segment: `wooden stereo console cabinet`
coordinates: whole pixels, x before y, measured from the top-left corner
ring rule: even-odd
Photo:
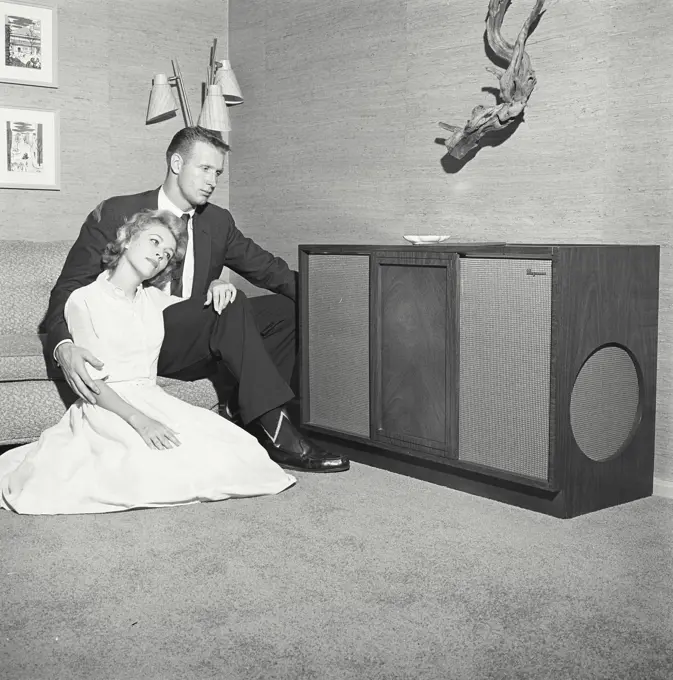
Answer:
[[[570,517],[651,495],[653,480],[658,316],[659,247],[610,245],[521,245],[485,243],[414,246],[299,245],[300,311],[301,427],[320,442],[357,460],[556,516]]]

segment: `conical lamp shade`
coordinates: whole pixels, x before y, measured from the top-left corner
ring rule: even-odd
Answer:
[[[171,86],[165,74],[156,74],[153,80],[153,86],[151,91],[146,120],[146,123],[154,123],[174,116],[178,106],[172,92]]]
[[[220,86],[224,97],[225,102],[229,105],[233,105],[243,103],[243,97],[235,75],[228,60],[223,60],[220,68],[216,71],[215,80],[215,84]]]
[[[218,85],[210,85],[198,121],[199,126],[210,130],[222,132],[227,132],[231,130],[229,118],[226,105],[222,95],[222,91]]]

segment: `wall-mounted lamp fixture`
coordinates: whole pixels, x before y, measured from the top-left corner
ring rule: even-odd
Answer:
[[[186,126],[192,126],[192,119],[188,101],[184,88],[182,77],[177,59],[172,59],[172,64],[175,76],[170,77],[162,73],[156,74],[153,79],[153,86],[151,91],[146,120],[147,124],[163,121],[174,116],[178,106],[173,95],[171,87],[174,83],[177,87],[180,101]]]
[[[216,85],[220,86],[226,104],[231,106],[243,103],[243,97],[234,72],[231,67],[229,60],[224,60],[220,62],[216,62],[217,68],[214,81]]]
[[[223,132],[231,131],[231,127],[226,105],[220,86],[215,84],[210,84],[207,88],[207,92],[198,121],[198,125],[207,129]]]
[[[227,106],[243,103],[243,98],[238,83],[228,60],[216,61],[215,54],[217,43],[215,39],[211,48],[204,98],[197,125],[223,133],[231,130]],[[174,83],[177,86],[180,104],[186,126],[193,126],[191,113],[185,91],[182,76],[177,59],[172,59],[174,76],[170,77],[161,73],[154,76],[146,120],[147,124],[159,122],[175,116],[178,108],[171,87]]]

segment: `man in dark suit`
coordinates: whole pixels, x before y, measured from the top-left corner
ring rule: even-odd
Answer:
[[[261,248],[237,229],[230,212],[208,202],[222,172],[228,147],[217,134],[198,127],[188,127],[176,133],[167,150],[167,175],[161,188],[134,195],[113,197],[98,205],[85,221],[53,289],[45,321],[50,356],[54,358],[75,394],[95,404],[97,388],[87,372],[86,363],[101,369],[103,364],[86,349],[73,344],[64,317],[64,306],[72,291],[92,282],[102,270],[101,256],[107,243],[115,239],[117,229],[136,212],[145,209],[166,209],[181,217],[187,226],[190,240],[182,267],[175,270],[170,292],[184,299],[164,311],[165,335],[158,366],[159,375],[191,381],[211,374],[216,363],[221,361],[238,383],[238,402],[243,425],[261,425],[261,439],[272,459],[287,468],[319,472],[348,470],[349,459],[325,451],[306,438],[291,423],[284,406],[294,395],[289,385],[296,357],[295,314],[297,274],[282,260]],[[253,283],[274,293],[250,299],[219,278],[224,265]]]

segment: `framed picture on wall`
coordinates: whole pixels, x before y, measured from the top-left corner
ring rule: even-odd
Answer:
[[[3,55],[0,61],[0,82],[57,88],[57,8],[21,1],[8,2],[0,0],[0,19],[2,26]]]
[[[57,111],[0,106],[0,126],[2,130],[0,137],[0,188],[60,190],[60,169],[59,116]]]

